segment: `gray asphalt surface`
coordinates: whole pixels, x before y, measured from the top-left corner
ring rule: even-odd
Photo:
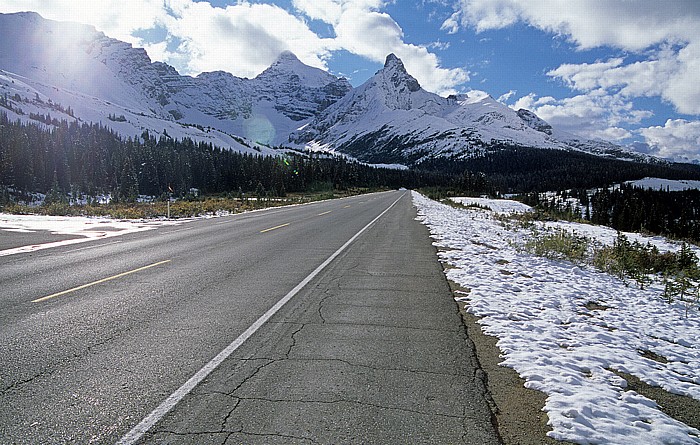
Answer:
[[[83,236],[71,235],[58,235],[44,230],[40,230],[29,233],[23,232],[17,232],[0,229],[0,250],[10,249],[27,246],[54,242],[72,239],[84,238]]]
[[[87,250],[69,246],[0,258],[0,444],[115,443],[355,234],[400,197],[396,205],[364,233],[140,439],[141,443],[497,443],[472,353],[467,346],[464,331],[425,228],[416,221],[409,193],[391,192],[208,220],[119,237],[119,243],[90,242]]]

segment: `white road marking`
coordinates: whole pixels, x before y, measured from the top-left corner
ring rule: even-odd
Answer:
[[[401,194],[392,204],[360,230],[290,291],[230,344],[203,367],[148,415],[137,425],[117,442],[117,445],[132,445],[137,441],[158,422],[188,394],[237,349],[273,316],[291,299],[348,247],[355,240],[394,206],[406,194]]]

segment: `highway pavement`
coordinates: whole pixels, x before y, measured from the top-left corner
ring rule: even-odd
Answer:
[[[389,192],[204,220],[80,244],[0,257],[0,444],[268,443],[498,443],[476,361],[425,228],[416,221],[409,192]]]

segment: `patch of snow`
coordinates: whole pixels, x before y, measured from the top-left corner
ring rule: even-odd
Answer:
[[[414,192],[413,197],[421,221],[428,226],[437,246],[447,248],[438,255],[453,267],[446,271],[447,277],[470,291],[458,300],[465,303],[468,311],[479,317],[484,333],[497,337],[503,360],[502,365],[513,368],[526,382],[525,386],[548,394],[545,408],[552,431],[547,434],[555,439],[584,444],[627,444],[631,443],[700,444],[700,431],[674,419],[661,411],[655,402],[627,388],[626,382],[613,371],[632,374],[648,384],[700,400],[700,311],[692,310],[687,319],[683,304],[667,304],[661,300],[662,285],[656,283],[643,290],[630,286],[607,274],[521,252],[515,246],[524,244],[528,235],[526,231],[509,230],[494,219],[493,213],[477,209],[457,209],[428,199]],[[568,227],[598,238],[610,238],[610,229],[567,223]],[[667,364],[645,357],[643,350],[663,356]],[[589,302],[596,302],[602,309],[590,309]]]
[[[450,199],[455,202],[465,206],[474,205],[485,207],[499,214],[527,213],[533,210],[531,207],[517,201],[505,199],[471,198],[473,197],[455,197]]]
[[[694,180],[673,180],[647,177],[640,180],[632,181],[628,181],[627,183],[635,186],[655,190],[681,191],[691,189],[695,189],[700,190],[700,181]]]
[[[395,164],[386,164],[380,163],[376,164],[368,163],[370,164],[364,163],[363,164],[373,167],[378,168],[380,168],[398,170],[408,170],[409,168],[408,166],[401,164],[393,163]]]
[[[189,220],[184,219],[176,220],[121,220],[105,218],[87,217],[72,217],[33,215],[17,215],[0,213],[0,231],[23,233],[30,233],[43,230],[56,235],[79,236],[83,237],[47,243],[19,247],[0,251],[0,256],[31,252],[59,246],[81,243],[98,239],[102,239],[149,230],[167,225],[178,225]]]

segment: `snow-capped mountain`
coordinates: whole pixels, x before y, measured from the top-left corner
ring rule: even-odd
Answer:
[[[401,60],[392,54],[387,57],[384,67],[362,85],[353,90],[348,81],[302,63],[290,52],[283,52],[270,67],[253,79],[240,78],[222,71],[202,73],[195,77],[180,75],[172,66],[159,62],[152,62],[145,51],[109,37],[89,26],[46,20],[34,13],[0,14],[0,91],[6,111],[14,119],[31,120],[50,113],[52,118],[100,123],[127,137],[138,137],[145,131],[180,139],[185,137],[244,152],[278,153],[274,146],[321,149],[343,153],[367,162],[413,164],[430,157],[462,158],[479,155],[498,142],[527,147],[581,150],[601,155],[639,159],[643,156],[606,142],[585,140],[560,132],[528,110],[514,111],[481,91],[446,98],[426,91],[406,70]]]
[[[529,110],[513,110],[483,92],[474,92],[445,98],[423,90],[416,79],[408,73],[400,59],[392,54],[387,57],[384,67],[365,83],[334,104],[307,126],[290,135],[290,142],[344,152],[370,162],[401,162],[416,163],[427,157],[443,156],[460,158],[478,155],[497,142],[529,147],[560,149],[572,149],[619,157],[642,158],[613,144],[597,141],[583,140],[557,130]]]
[[[187,137],[242,151],[274,152],[268,148],[286,141],[289,133],[346,94],[352,88],[346,79],[338,78],[322,70],[304,65],[291,52],[282,53],[274,64],[254,79],[239,78],[224,72],[203,73],[196,77],[182,76],[171,66],[158,62],[152,62],[144,50],[108,37],[89,26],[45,20],[36,13],[0,14],[0,94],[7,96],[12,105],[10,113],[26,120],[30,114],[51,114],[53,118],[100,122],[126,136],[139,136],[144,130],[177,138]],[[72,117],[60,111],[71,108]]]

